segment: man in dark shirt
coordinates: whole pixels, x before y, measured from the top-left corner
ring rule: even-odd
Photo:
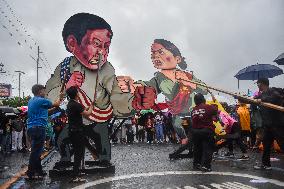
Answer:
[[[276,140],[282,150],[284,149],[284,128],[283,121],[284,113],[280,111],[272,109],[273,108],[267,108],[263,106],[260,106],[260,112],[262,120],[262,124],[264,129],[263,143],[264,151],[263,149],[262,161],[262,165],[257,165],[253,167],[256,169],[260,169],[269,170],[271,169],[270,156],[271,151],[271,147],[274,141],[275,140]],[[269,80],[266,78],[260,78],[257,82],[258,87],[260,92],[260,95],[255,98],[260,99],[261,102],[266,102],[274,104],[281,106],[283,106],[283,97],[277,88],[270,88],[269,85]]]
[[[193,166],[195,169],[199,169],[206,172],[211,170],[211,164],[214,147],[215,142],[214,138],[214,134],[213,116],[217,115],[217,107],[213,105],[209,105],[205,104],[206,101],[204,97],[200,92],[194,96],[194,101],[196,105],[193,109],[191,113],[192,121],[192,130],[194,150],[193,154]]]
[[[78,102],[79,97],[77,88],[74,86],[69,88],[66,92],[68,96],[70,99],[68,103],[66,112],[67,112],[69,127],[69,133],[71,142],[74,149],[74,161],[73,170],[74,178],[71,180],[74,182],[81,182],[85,180],[80,178],[79,178],[81,162],[84,156],[85,141],[86,141],[84,133],[83,118],[82,116],[88,117],[92,112],[93,108],[93,104],[92,102],[88,109],[84,110],[83,106]]]

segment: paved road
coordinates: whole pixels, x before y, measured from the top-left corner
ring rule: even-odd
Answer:
[[[275,154],[272,156],[278,158],[273,163],[273,170],[269,171],[258,171],[251,168],[260,157],[260,153],[250,153],[251,157],[249,161],[221,160],[214,161],[212,165],[213,172],[209,173],[203,173],[199,171],[192,171],[192,159],[185,159],[172,161],[168,159],[168,154],[178,147],[178,145],[168,144],[141,144],[127,145],[119,144],[112,147],[112,161],[116,168],[115,173],[93,174],[83,176],[87,181],[84,185],[80,184],[69,183],[70,177],[66,175],[54,178],[46,177],[45,179],[36,181],[27,181],[22,177],[10,188],[38,188],[42,189],[49,188],[101,188],[105,189],[110,188],[141,188],[188,189],[221,189],[225,188],[234,189],[240,189],[249,188],[247,189],[261,188],[265,189],[284,188],[284,154]],[[46,170],[51,169],[59,157],[58,153],[54,153],[44,166]],[[89,154],[85,159],[90,159]]]

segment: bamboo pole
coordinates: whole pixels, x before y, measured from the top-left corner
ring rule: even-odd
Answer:
[[[284,112],[284,107],[270,103],[264,102],[262,102],[257,99],[250,98],[245,96],[241,95],[228,91],[218,88],[211,86],[209,86],[205,84],[190,80],[185,80],[188,82],[205,87],[209,89],[211,89],[220,92],[236,97],[238,99],[244,100],[250,103],[252,103],[269,108],[270,108]]]

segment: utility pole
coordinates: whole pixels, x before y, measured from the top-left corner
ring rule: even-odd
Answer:
[[[19,75],[19,84],[18,88],[19,92],[19,100],[21,96],[21,90],[20,92],[21,87],[20,89],[21,84],[20,79],[21,81],[21,74],[26,74],[24,72],[20,71],[14,71],[17,72]]]
[[[42,61],[44,60],[40,57],[40,53],[44,53],[39,51],[41,50],[40,49],[38,45],[37,59],[36,59],[30,55],[31,58],[36,61],[37,65],[36,64],[37,76],[37,85],[38,83],[38,76],[39,68],[43,68],[39,66],[39,61],[42,60]]]

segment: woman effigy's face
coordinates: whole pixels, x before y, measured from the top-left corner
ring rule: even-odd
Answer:
[[[175,57],[174,56],[169,50],[165,49],[162,45],[157,43],[153,43],[151,47],[151,59],[153,64],[155,68],[163,70],[175,69],[177,64],[180,62],[180,58],[179,56]]]

